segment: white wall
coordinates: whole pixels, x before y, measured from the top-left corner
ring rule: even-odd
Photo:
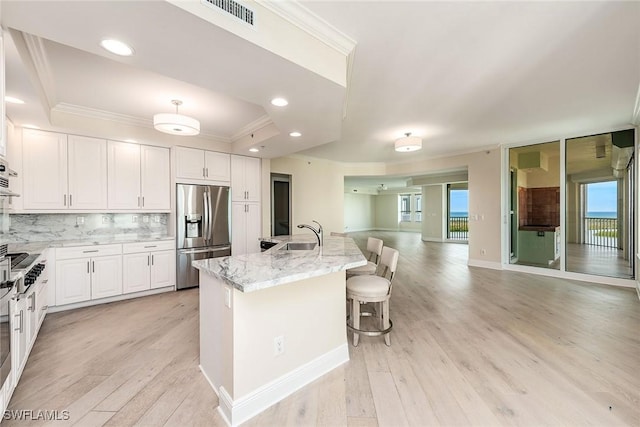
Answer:
[[[398,194],[382,194],[377,196],[376,197],[375,209],[376,215],[376,222],[375,227],[379,230],[390,230],[395,231],[399,230],[399,225],[398,214],[399,210],[398,203]]]
[[[424,186],[422,192],[422,210],[423,210],[421,231],[422,233],[422,240],[427,241],[442,241],[446,240],[446,235],[444,229],[444,224],[446,213],[445,199],[446,191],[446,184],[440,184],[438,185]]]
[[[291,221],[293,225],[304,223],[310,224],[313,219],[322,224],[326,233],[333,231],[340,232],[344,230],[344,168],[340,163],[319,159],[296,156],[271,159],[271,173],[277,173],[291,175],[292,201],[292,216]],[[293,233],[308,233],[311,231],[305,231],[292,227]],[[266,200],[264,204],[270,209],[270,201]]]
[[[344,193],[344,231],[349,232],[371,230],[375,228],[376,224],[376,195],[364,194],[360,194]]]

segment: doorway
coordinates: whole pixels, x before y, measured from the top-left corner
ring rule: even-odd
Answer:
[[[291,220],[291,175],[271,174],[271,204],[272,208],[271,213],[271,232],[272,236],[291,235],[291,230],[290,226]]]
[[[447,184],[448,193],[447,195],[448,201],[447,214],[447,239],[451,240],[468,241],[468,183],[463,183]]]

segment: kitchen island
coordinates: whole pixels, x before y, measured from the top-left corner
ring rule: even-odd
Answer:
[[[274,240],[281,242],[266,252],[196,261],[192,264],[200,270],[200,368],[219,396],[219,410],[231,425],[240,424],[322,375],[349,360],[345,321],[345,270],[366,264],[366,260],[351,238],[330,237],[324,238],[324,245],[302,250],[292,250],[290,243],[312,243],[316,240],[302,235],[284,239],[280,236]]]

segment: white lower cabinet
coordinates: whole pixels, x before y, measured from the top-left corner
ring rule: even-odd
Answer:
[[[122,282],[122,245],[106,245],[90,246],[56,249],[56,305],[62,305],[109,297],[122,294],[123,287]]]
[[[250,203],[232,202],[232,255],[240,255],[250,253],[256,253],[260,252],[259,239],[261,236],[261,214],[260,203]]]
[[[173,240],[154,243],[139,243],[123,244],[123,293],[130,293],[153,289],[161,288],[175,285],[175,253]]]

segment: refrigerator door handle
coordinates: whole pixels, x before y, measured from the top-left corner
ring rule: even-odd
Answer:
[[[209,230],[209,213],[208,196],[208,192],[205,190],[203,193],[203,211],[204,209],[203,216],[203,237],[205,244],[208,244]]]
[[[208,215],[207,219],[208,223],[208,230],[207,241],[210,245],[213,240],[213,214],[212,209],[211,194],[210,190],[206,192],[206,193],[208,208]]]
[[[184,250],[180,250],[179,253],[186,254],[193,254],[209,252],[216,252],[227,251],[231,249],[231,247],[229,246],[223,246],[225,247],[221,247],[202,249]]]

